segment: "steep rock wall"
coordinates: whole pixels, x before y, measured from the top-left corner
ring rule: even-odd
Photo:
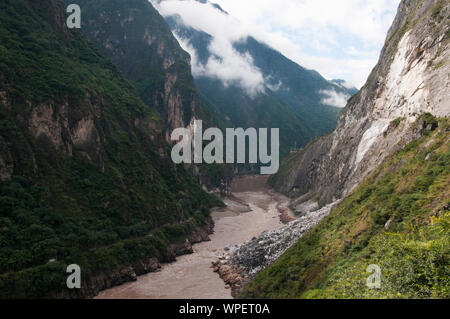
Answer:
[[[303,151],[290,158],[281,169],[279,174],[273,177],[269,182],[278,190],[293,197],[308,195],[304,199],[316,197],[322,205],[343,197],[368,176],[389,154],[418,136],[421,128],[410,130],[411,125],[421,113],[429,112],[439,117],[450,116],[449,84],[450,80],[449,49],[449,19],[450,5],[448,1],[436,0],[406,0],[401,2],[397,15],[389,32],[378,63],[372,72],[366,84],[357,95],[352,98],[340,116],[338,126],[334,132],[313,142]]]

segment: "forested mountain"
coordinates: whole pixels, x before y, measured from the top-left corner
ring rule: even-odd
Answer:
[[[171,145],[170,135],[175,128],[188,127],[192,132],[194,120],[202,120],[204,129],[211,126],[225,128],[223,117],[203,103],[197,90],[191,71],[190,55],[181,48],[164,19],[147,0],[117,0],[107,1],[81,0],[80,4],[83,14],[81,31],[85,36],[103,55],[111,60],[134,86],[144,102],[162,118],[164,126],[164,136]],[[212,165],[198,165],[190,166],[190,173],[209,189],[215,189],[223,182],[230,182],[233,176],[233,169],[231,165],[216,164]],[[71,0],[66,0],[66,4],[70,4]]]
[[[88,43],[78,29],[67,29],[65,7],[60,0],[5,0],[0,3],[0,252],[0,297],[82,297],[95,295],[99,290],[133,279],[138,275],[158,268],[160,262],[173,261],[176,255],[191,251],[190,243],[206,239],[211,229],[210,206],[222,204],[216,198],[204,192],[181,166],[175,166],[170,159],[170,149],[164,137],[165,120],[141,100],[135,88],[115,66]],[[78,264],[82,271],[82,290],[69,290],[66,285],[67,264]],[[164,76],[155,71],[149,95],[159,98],[165,96]],[[138,88],[145,91],[146,83],[144,83]],[[180,52],[181,62],[186,56]]]
[[[98,1],[82,0],[78,2],[83,10],[82,32],[99,50],[104,56],[109,58],[135,86],[143,101],[161,115],[167,124],[166,137],[170,141],[170,134],[173,129],[190,125],[194,118],[201,119],[211,125],[213,120],[210,113],[201,102],[195,86],[190,67],[190,56],[182,49],[165,22],[148,0],[102,0]]]

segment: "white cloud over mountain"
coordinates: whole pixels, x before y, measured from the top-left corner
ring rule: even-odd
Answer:
[[[231,84],[236,84],[242,87],[252,97],[265,91],[266,86],[264,77],[260,70],[254,66],[252,57],[248,54],[242,54],[235,50],[233,46],[235,42],[245,38],[250,34],[239,21],[230,16],[223,13],[218,10],[210,4],[203,4],[193,0],[181,1],[173,1],[167,0],[155,5],[159,11],[164,16],[179,15],[185,24],[197,30],[203,31],[212,36],[212,40],[209,49],[211,56],[206,64],[201,64],[198,60],[196,51],[190,44],[188,40],[175,35],[182,46],[186,51],[190,53],[192,60],[192,68],[194,76],[205,76],[220,79],[226,87]]]
[[[334,90],[323,90],[319,92],[325,97],[320,101],[324,104],[336,107],[338,107],[342,108],[346,106],[347,102],[351,96],[345,94],[339,93]]]
[[[200,74],[221,79],[225,85],[237,82],[253,94],[263,91],[266,86],[262,73],[253,65],[251,57],[241,54],[233,49],[232,43],[251,35],[258,40],[268,44],[302,66],[319,71],[327,79],[342,78],[354,86],[361,87],[364,83],[371,70],[376,63],[388,29],[394,17],[399,0],[225,0],[215,0],[229,15],[222,13],[209,3],[203,4],[193,0],[165,0],[158,3],[154,0],[150,0],[163,16],[179,14],[185,23],[195,29],[206,32],[213,36],[210,51],[216,57],[209,60],[205,66],[193,62],[193,72]],[[196,53],[184,39],[179,39],[187,51],[194,57]]]
[[[233,84],[237,84],[245,90],[246,90],[249,96],[253,97],[265,91],[265,80],[261,72],[254,66],[252,57],[248,54],[243,55],[234,50],[230,42],[217,39],[213,40],[209,49],[213,55],[205,65],[200,63],[198,59],[196,50],[192,47],[188,40],[176,36],[183,49],[191,55],[192,72],[195,77],[202,76],[218,79],[226,86]]]
[[[297,63],[308,68],[317,70],[328,79],[342,78],[358,87],[362,86],[376,63],[388,29],[393,21],[400,0],[254,0],[214,0],[233,16],[247,23],[258,30],[258,34],[263,35],[266,42]]]

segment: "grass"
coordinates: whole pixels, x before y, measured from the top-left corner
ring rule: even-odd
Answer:
[[[390,157],[361,185],[350,195],[327,217],[302,238],[272,265],[260,273],[244,290],[241,297],[250,298],[450,298],[450,268],[449,264],[450,230],[450,174],[449,124],[447,119],[436,120],[427,114],[423,116],[425,122],[432,125],[433,130]],[[367,267],[372,264],[380,265],[382,272],[382,289],[368,289],[366,285]],[[389,220],[390,226],[387,230],[385,226]]]

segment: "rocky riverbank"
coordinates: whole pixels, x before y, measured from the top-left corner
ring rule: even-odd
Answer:
[[[216,261],[212,263],[213,271],[218,273],[227,286],[232,289],[232,296],[235,297],[248,282],[259,272],[264,269],[275,261],[302,236],[331,212],[331,210],[340,202],[338,201],[311,212],[305,213],[304,215],[280,228],[272,231],[266,231],[243,244],[230,246],[225,248],[225,253]]]

